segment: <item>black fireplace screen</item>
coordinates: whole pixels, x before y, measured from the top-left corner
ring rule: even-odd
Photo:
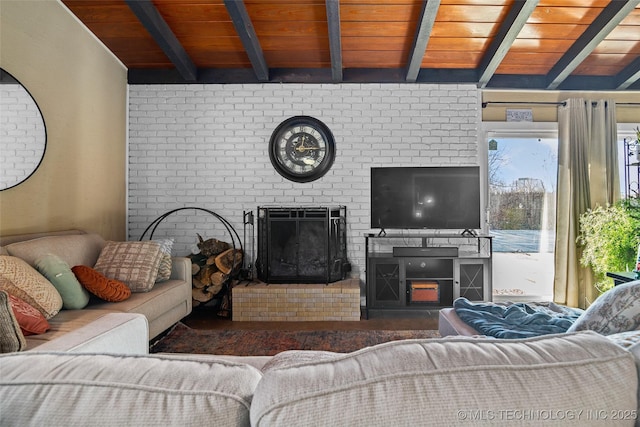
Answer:
[[[312,283],[331,282],[343,279],[348,269],[348,262],[346,256],[346,207],[328,208],[272,208],[258,207],[258,257],[256,264],[259,279],[269,283]]]

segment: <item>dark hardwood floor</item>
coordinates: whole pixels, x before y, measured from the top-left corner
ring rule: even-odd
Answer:
[[[281,330],[412,330],[416,329],[433,330],[438,330],[438,314],[426,315],[422,317],[400,318],[384,318],[362,319],[358,321],[347,321],[287,322],[236,322],[216,316],[216,311],[208,308],[195,308],[191,314],[181,321],[188,326],[195,329],[270,330],[276,329]]]

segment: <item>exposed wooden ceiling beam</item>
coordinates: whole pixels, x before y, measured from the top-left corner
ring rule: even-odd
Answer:
[[[331,65],[332,77],[334,82],[339,82],[343,80],[342,61],[341,34],[340,21],[340,7],[339,0],[326,0],[326,10],[328,26],[329,42],[331,61]]]
[[[485,88],[489,81],[508,52],[511,46],[539,2],[539,0],[528,0],[524,2],[520,1],[514,3],[489,47],[488,48],[478,68],[479,77],[477,85],[481,88]]]
[[[557,89],[562,83],[575,69],[597,46],[640,2],[640,0],[616,0],[609,3],[596,18],[593,22],[560,59],[547,75],[547,89]]]
[[[496,74],[491,80],[486,88],[501,89],[540,90],[547,90],[547,82],[546,77],[542,75]],[[562,86],[562,90],[579,90],[602,91],[611,91],[616,90],[616,83],[614,78],[610,76],[571,75],[564,80]],[[635,90],[634,86],[638,85],[632,82],[628,89]]]
[[[248,68],[199,68],[198,73],[198,80],[194,82],[186,82],[175,69],[152,69],[139,68],[128,70],[128,84],[179,84],[196,83],[200,84],[215,83],[223,84],[236,83],[259,83],[252,69]],[[328,68],[270,68],[270,78],[269,83],[333,83],[331,70]],[[405,68],[344,68],[343,73],[343,83],[405,83]],[[417,82],[422,83],[460,83],[475,84],[477,77],[475,71],[470,69],[421,69]]]
[[[620,90],[624,90],[629,88],[632,84],[640,79],[640,56],[622,70],[616,77],[616,89]]]
[[[420,67],[425,54],[427,45],[432,31],[438,9],[440,5],[440,0],[425,0],[421,12],[409,57],[406,75],[406,81],[411,82],[415,82],[420,71]]]
[[[197,68],[169,26],[154,5],[151,0],[125,0],[128,6],[137,17],[163,51],[175,66],[183,78],[187,81],[193,81],[197,80]]]
[[[264,82],[269,81],[269,70],[264,57],[262,49],[247,11],[243,0],[224,0],[225,6],[232,20],[234,26],[242,42],[246,52],[252,65],[258,81]]]
[[[491,88],[508,89],[517,87],[525,90],[534,89],[544,89],[546,82],[546,78],[542,75],[530,75],[508,74],[495,74],[486,87]]]
[[[422,68],[416,81],[418,83],[450,83],[471,84],[475,84],[477,81],[477,72],[473,69],[445,68],[438,69],[434,68]]]

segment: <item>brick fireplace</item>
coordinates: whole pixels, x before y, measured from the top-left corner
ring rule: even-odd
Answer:
[[[233,321],[346,321],[360,319],[360,290],[359,279],[344,279],[350,268],[346,253],[346,206],[331,207],[258,207],[258,250],[256,264],[258,280],[245,285],[235,286],[232,291]]]
[[[237,321],[360,321],[360,290],[359,279],[354,278],[339,281],[328,284],[267,284],[263,282],[253,282],[236,286],[232,290],[233,311],[232,320]]]

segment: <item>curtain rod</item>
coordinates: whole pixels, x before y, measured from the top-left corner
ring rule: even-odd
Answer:
[[[522,102],[514,101],[486,101],[482,103],[482,108],[486,108],[490,104],[516,105],[547,105],[566,106],[566,102],[562,101],[563,102],[547,102],[539,101],[541,102],[531,101],[520,101]],[[640,106],[640,103],[634,102],[629,102],[625,103],[616,103],[616,106]],[[592,105],[595,105],[595,102],[592,102]]]

